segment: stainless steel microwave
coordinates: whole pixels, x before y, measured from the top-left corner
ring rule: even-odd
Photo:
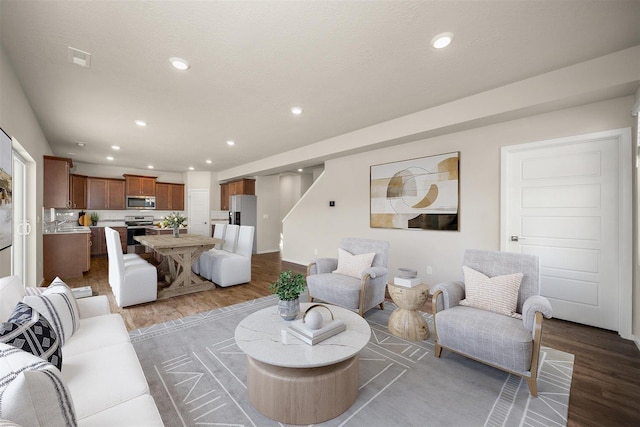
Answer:
[[[126,196],[126,209],[156,209],[156,198],[152,196]]]

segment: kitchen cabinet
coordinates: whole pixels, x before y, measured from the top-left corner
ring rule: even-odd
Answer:
[[[90,270],[90,259],[91,233],[61,233],[57,234],[43,234],[43,272],[45,281],[50,282],[57,276],[63,279],[69,278],[82,277],[83,273]]]
[[[184,210],[184,184],[160,183],[156,183],[156,210],[169,210],[180,211]]]
[[[87,209],[87,177],[82,175],[70,174],[70,190],[71,202],[70,207],[73,209]]]
[[[44,172],[43,201],[44,208],[62,208],[66,209],[71,206],[70,189],[70,170],[73,165],[71,159],[51,156],[43,156],[44,163],[43,168]]]
[[[221,185],[221,201],[220,199],[221,210],[229,210],[229,197],[235,195],[255,195],[255,179],[244,179],[233,181]]]
[[[125,174],[126,191],[126,195],[135,196],[156,196],[156,177],[133,175]]]
[[[221,184],[220,193],[220,209],[223,210],[229,210],[229,183],[223,183],[225,184]]]
[[[104,230],[104,227],[91,227],[91,256],[98,256],[103,255],[107,253],[106,246],[106,242]]]
[[[101,178],[87,177],[87,209],[103,210],[114,209],[120,210],[125,209],[125,180],[112,179],[108,178]]]
[[[104,227],[91,227],[91,256],[103,256],[108,254],[106,243],[106,239],[105,234]],[[123,253],[127,253],[127,227],[111,227],[119,233],[120,237],[120,242],[122,249]]]
[[[127,251],[127,228],[125,227],[111,227],[119,233],[120,239],[120,243],[122,248],[123,254],[128,252]],[[105,241],[105,249],[106,247],[106,239]]]

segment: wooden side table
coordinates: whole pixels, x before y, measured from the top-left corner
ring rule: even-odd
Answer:
[[[425,284],[421,284],[414,287],[404,287],[388,283],[388,291],[393,301],[398,307],[391,315],[389,319],[388,328],[393,335],[410,340],[425,340],[431,335],[426,321],[423,316],[419,314],[417,310],[425,303],[428,297],[429,287]]]

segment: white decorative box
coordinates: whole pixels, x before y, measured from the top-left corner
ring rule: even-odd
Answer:
[[[394,284],[399,286],[408,287],[414,287],[420,284],[421,282],[420,278],[416,277],[412,278],[406,278],[394,277]]]
[[[89,286],[83,286],[85,287],[73,288],[71,289],[73,294],[76,298],[83,298],[92,296],[92,288]]]

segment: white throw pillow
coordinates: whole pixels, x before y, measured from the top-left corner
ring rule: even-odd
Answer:
[[[511,316],[516,312],[518,295],[521,282],[523,277],[523,273],[517,273],[499,276],[495,276],[490,278],[482,273],[463,265],[465,289],[465,298],[460,303],[460,305],[469,306]]]
[[[342,249],[338,249],[338,268],[332,272],[334,273],[341,274],[356,278],[361,280],[362,273],[365,269],[370,267],[376,254],[372,253],[353,255],[347,251]]]
[[[57,277],[41,295],[29,295],[24,297],[23,302],[35,309],[46,318],[54,329],[62,343],[66,342],[80,326],[79,309],[72,291],[62,280]]]
[[[10,420],[18,424],[26,426],[77,426],[74,406],[69,393],[62,381],[58,369],[49,363],[38,357],[6,344],[0,342],[0,418]]]

